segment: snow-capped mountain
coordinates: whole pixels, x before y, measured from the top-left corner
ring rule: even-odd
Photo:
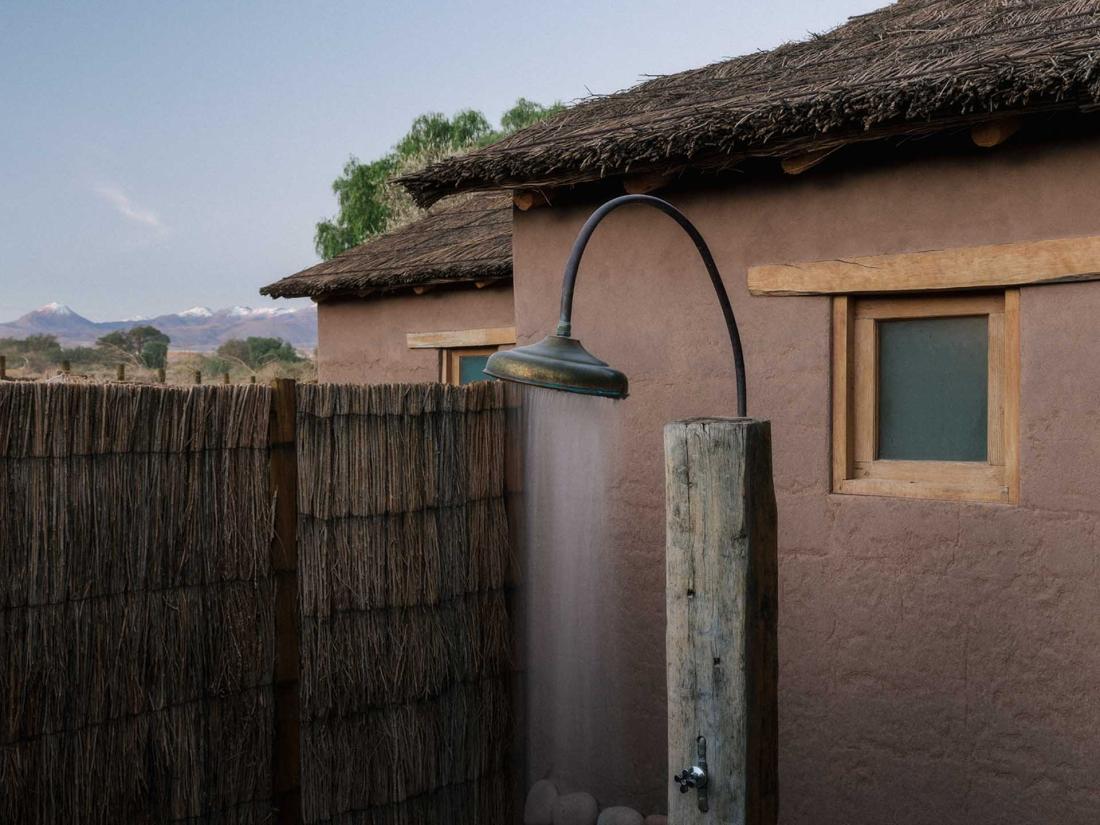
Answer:
[[[18,337],[36,334],[49,334],[57,336],[61,340],[69,340],[72,335],[81,338],[92,336],[93,341],[97,334],[98,325],[75,312],[66,305],[56,302],[52,302],[30,312],[10,324],[0,325],[0,337],[16,337],[16,333],[6,331],[11,327],[18,327]]]
[[[67,316],[76,314],[68,306],[57,302],[50,302],[34,312],[46,315]]]
[[[151,317],[140,316],[120,321],[94,322],[82,316],[64,304],[54,302],[28,313],[13,321],[0,324],[0,337],[24,337],[35,334],[52,334],[62,343],[69,346],[94,344],[97,338],[109,332],[138,325],[151,325],[168,335],[173,349],[207,351],[215,349],[226,340],[254,336],[283,338],[298,348],[312,349],[316,347],[316,307],[312,305],[293,307],[255,307],[237,306],[216,310],[199,305],[179,312]]]

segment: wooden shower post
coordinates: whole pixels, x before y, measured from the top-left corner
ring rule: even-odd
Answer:
[[[665,426],[667,544],[666,548],[668,732],[670,777],[697,764],[698,737],[705,737],[708,811],[700,811],[697,791],[682,792],[670,778],[669,819],[677,825],[775,825],[778,805],[777,762],[777,576],[776,509],[772,479],[770,423],[748,419],[696,419],[671,423]]]
[[[275,503],[275,516],[271,558],[275,581],[275,631],[276,653],[274,688],[273,801],[278,825],[298,825],[301,820],[300,779],[299,627],[298,622],[297,468],[296,453],[296,383],[290,379],[274,379],[271,384],[273,392],[269,430],[270,484]]]

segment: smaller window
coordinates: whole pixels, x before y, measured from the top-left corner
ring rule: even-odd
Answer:
[[[513,345],[516,341],[515,327],[496,327],[476,329],[406,333],[407,346],[413,349],[433,349],[439,353],[440,380],[443,384],[462,385],[478,381],[493,380],[483,372],[488,359],[501,346]]]
[[[890,298],[834,297],[833,386],[833,491],[841,493],[984,501],[1014,502],[1018,495],[1018,401],[1019,395],[1018,290],[986,295],[949,295]]]
[[[456,385],[463,385],[479,381],[494,380],[483,371],[490,355],[496,351],[498,347],[479,347],[477,348],[454,348],[441,351],[442,361],[442,369],[441,382]]]

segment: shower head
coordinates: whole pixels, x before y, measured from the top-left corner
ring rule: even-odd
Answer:
[[[577,393],[620,399],[628,396],[628,382],[625,375],[589,353],[576,338],[553,334],[535,344],[495,353],[489,359],[484,371],[493,377],[514,382]]]
[[[489,359],[484,373],[499,379],[570,392],[624,399],[628,393],[628,382],[625,375],[589,353],[571,334],[573,294],[581,257],[595,228],[612,211],[628,204],[639,204],[651,206],[671,217],[688,233],[702,258],[722,309],[733,352],[738,414],[741,418],[746,415],[745,369],[742,347],[732,307],[713,258],[701,234],[685,215],[668,202],[649,195],[629,194],[612,199],[593,212],[578,234],[565,267],[559,321],[556,332],[535,344],[495,353]]]

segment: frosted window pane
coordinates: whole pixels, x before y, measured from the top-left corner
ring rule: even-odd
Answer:
[[[882,459],[923,460],[985,461],[987,457],[988,321],[986,316],[883,321],[879,323],[879,434],[878,457]]]

